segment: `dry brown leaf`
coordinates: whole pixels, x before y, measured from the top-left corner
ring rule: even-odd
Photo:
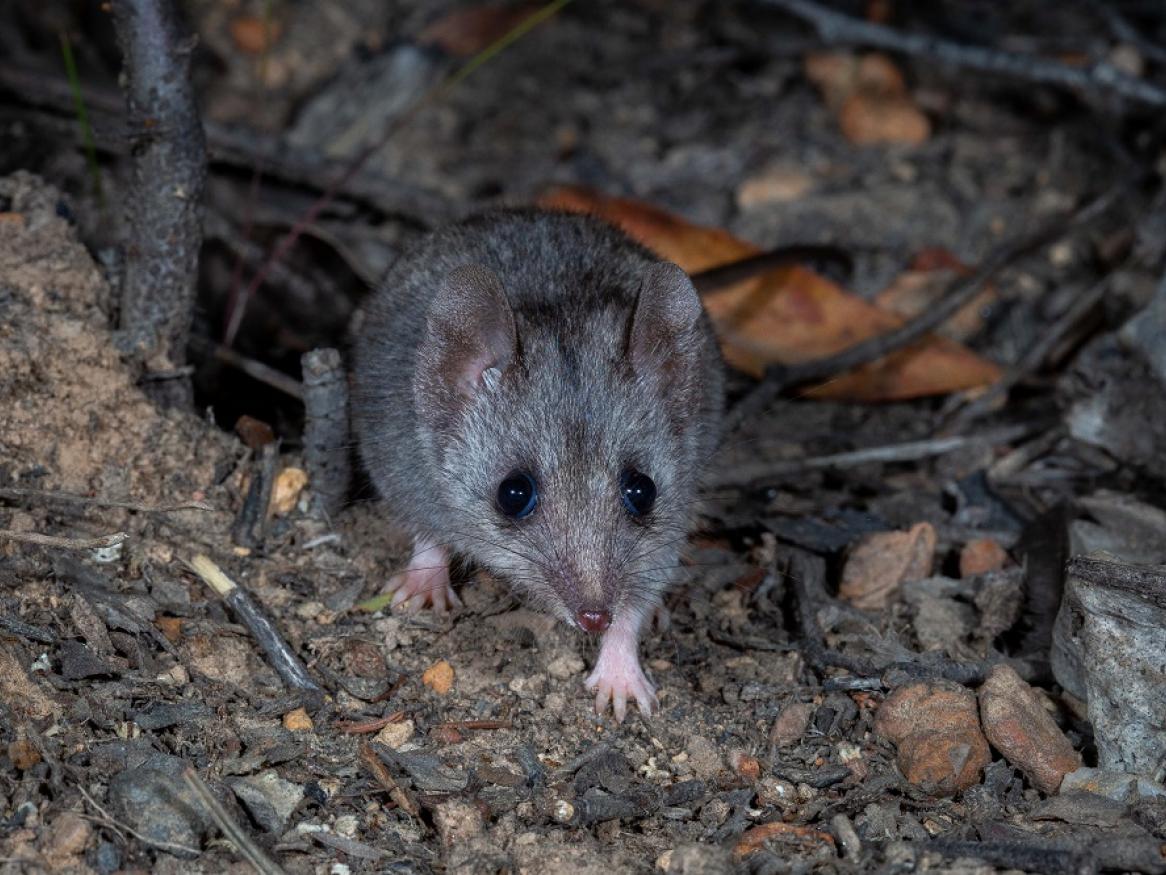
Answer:
[[[526,18],[539,6],[534,3],[487,3],[481,5],[457,9],[443,16],[426,27],[417,38],[420,45],[435,46],[450,55],[461,58],[471,57],[504,35]]]
[[[873,300],[882,309],[908,319],[914,318],[936,304],[944,289],[958,277],[967,276],[973,271],[947,250],[939,249],[924,249],[916,255],[909,268],[902,273],[885,289],[876,295]],[[981,292],[961,309],[936,332],[952,340],[964,342],[979,332],[984,325],[984,312],[999,298],[994,285],[986,284]]]
[[[804,61],[804,73],[820,90],[827,105],[836,115],[843,134],[852,142],[862,145],[881,143],[898,143],[917,145],[929,139],[931,128],[930,121],[911,99],[901,72],[887,56],[875,53],[858,56],[846,53],[811,53]]]
[[[229,27],[231,37],[237,48],[248,54],[259,55],[269,50],[279,39],[281,32],[279,21],[269,20],[265,22],[263,18],[251,16],[241,16],[231,20]]]
[[[904,583],[930,577],[938,534],[929,522],[920,522],[907,531],[878,532],[865,536],[852,550],[843,569],[839,590],[840,597],[861,609],[883,609]]]
[[[833,354],[903,323],[899,317],[853,295],[807,269],[795,266],[766,273],[706,298],[705,304],[718,329],[725,359],[736,368],[759,377],[769,363],[793,364]],[[1000,368],[950,340],[932,336],[882,359],[809,390],[807,396],[866,401],[898,400],[941,394],[982,386],[999,379]],[[756,254],[762,250],[720,229],[699,226],[652,206],[634,200],[608,197],[577,186],[556,189],[539,200],[543,206],[595,214],[612,222],[661,256],[694,273]]]
[[[803,845],[814,845],[823,844],[833,847],[835,843],[833,836],[828,833],[808,827],[778,821],[762,824],[744,832],[733,849],[733,855],[738,859],[742,859],[756,852],[770,839],[778,839]]]

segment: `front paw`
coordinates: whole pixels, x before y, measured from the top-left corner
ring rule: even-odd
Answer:
[[[601,649],[599,658],[593,671],[585,681],[585,687],[595,692],[595,711],[602,716],[610,703],[617,722],[622,722],[626,715],[628,702],[634,700],[645,717],[654,713],[659,707],[654,688],[645,675],[634,652],[630,654],[618,650],[612,651]]]
[[[451,585],[448,567],[448,552],[425,541],[417,541],[414,554],[407,568],[390,579],[386,590],[394,594],[390,606],[412,613],[431,605],[435,613],[443,614],[462,605]]]

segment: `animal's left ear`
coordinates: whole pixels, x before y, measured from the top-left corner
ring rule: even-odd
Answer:
[[[688,383],[703,354],[702,339],[698,330],[698,322],[702,314],[702,306],[694,285],[684,271],[673,263],[661,262],[651,266],[645,273],[629,329],[628,353],[633,369],[641,376],[662,375],[667,388],[678,389]]]

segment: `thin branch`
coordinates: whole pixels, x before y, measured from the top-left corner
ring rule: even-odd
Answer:
[[[261,875],[284,875],[284,870],[265,854],[227,812],[206,783],[194,769],[188,766],[183,772],[184,781],[200,800],[224,836],[233,843],[249,864]]]
[[[33,499],[41,501],[71,503],[85,506],[124,509],[144,513],[169,513],[184,510],[193,510],[212,511],[213,507],[203,501],[192,501],[166,505],[148,505],[136,502],[98,497],[90,497],[55,491],[21,488],[0,487],[0,498],[12,500]]]
[[[162,850],[195,858],[201,854],[201,850],[176,843],[172,843],[153,839],[135,830],[131,827],[113,817],[78,783],[76,787],[88,803],[99,813],[99,817],[81,814],[85,819],[93,820],[117,831],[126,833],[147,845]]]
[[[799,473],[810,470],[851,467],[864,464],[912,461],[945,454],[972,446],[1004,444],[1018,440],[1038,430],[1041,426],[1030,424],[989,430],[978,434],[960,435],[905,442],[800,459],[740,464],[712,479],[711,486],[723,487],[752,485],[762,479]]]
[[[974,273],[956,279],[936,305],[898,327],[829,356],[793,365],[776,364],[768,366],[760,383],[741,399],[726,417],[726,432],[731,433],[752,417],[760,413],[784,391],[803,384],[816,383],[879,359],[920,339],[944,323],[978,295],[984,286],[1001,271],[1023,257],[1053,242],[1072,230],[1088,224],[1106,212],[1127,188],[1128,180],[1112,188],[1069,216],[1057,220],[1017,243],[1009,243],[989,254]]]
[[[0,529],[0,538],[18,542],[48,547],[75,550],[106,549],[122,544],[128,539],[129,535],[124,532],[118,532],[103,536],[92,538],[71,538],[27,532],[19,532],[6,529]]]
[[[1028,55],[979,46],[966,45],[923,34],[905,33],[886,26],[864,21],[839,13],[811,0],[763,0],[769,5],[780,8],[812,25],[824,42],[831,44],[865,45],[938,61],[991,74],[1013,77],[1067,89],[1096,92],[1107,91],[1134,102],[1156,107],[1166,106],[1166,91],[1151,83],[1124,73],[1111,64],[1100,62],[1087,67],[1074,67]]]
[[[204,336],[196,335],[191,336],[191,345],[200,354],[212,357],[218,361],[243,373],[255,380],[300,401],[303,401],[303,386],[298,380],[260,361],[249,358]]]
[[[1025,353],[990,389],[953,414],[942,428],[940,434],[949,434],[962,428],[987,412],[1013,387],[1041,367],[1050,353],[1061,341],[1100,301],[1109,287],[1112,277],[1112,272],[1084,289],[1065,313],[1055,321]]]
[[[266,655],[270,664],[285,682],[294,688],[305,692],[313,705],[323,703],[325,692],[310,675],[302,662],[285,641],[272,622],[268,619],[246,591],[241,588],[222,571],[209,557],[199,554],[191,559],[187,566],[215,591],[232,610],[237,618],[248,628]]]

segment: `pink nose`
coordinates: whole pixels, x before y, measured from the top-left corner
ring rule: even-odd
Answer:
[[[611,616],[608,611],[600,610],[581,610],[576,613],[576,617],[581,627],[586,631],[592,633],[600,633],[606,630],[610,626],[611,620]]]

